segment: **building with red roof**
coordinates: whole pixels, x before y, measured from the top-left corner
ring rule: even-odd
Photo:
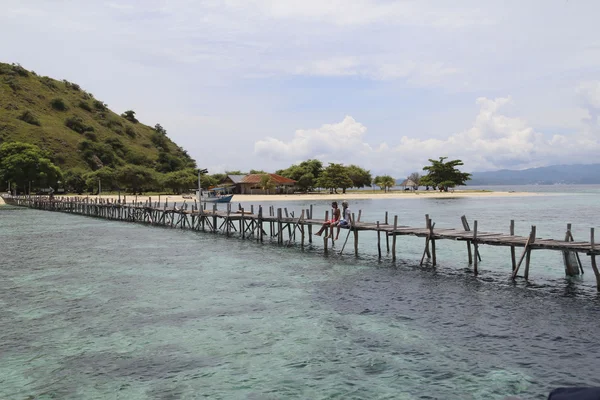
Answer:
[[[249,174],[242,177],[236,176],[228,177],[228,183],[235,185],[235,193],[242,194],[272,194],[293,193],[296,185],[296,181],[273,173],[266,174]],[[272,187],[273,188],[265,190],[260,186],[264,175],[268,175],[270,179]]]

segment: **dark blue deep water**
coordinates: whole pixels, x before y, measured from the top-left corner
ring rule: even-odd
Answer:
[[[511,394],[526,399],[544,399],[552,388],[565,385],[600,385],[600,349],[599,342],[600,300],[587,256],[583,256],[584,277],[565,279],[560,253],[533,252],[530,281],[511,282],[509,249],[483,247],[479,278],[470,273],[464,243],[438,241],[438,267],[418,266],[424,239],[402,237],[398,243],[399,259],[393,264],[389,255],[377,262],[375,234],[361,233],[359,259],[351,253],[322,255],[322,240],[302,249],[202,233],[154,227],[4,206],[0,209],[0,399],[283,399],[501,399]],[[425,212],[441,227],[458,227],[463,213],[472,221],[477,218],[481,230],[508,231],[509,219],[515,219],[518,234],[526,235],[533,224],[541,237],[563,237],[567,222],[573,223],[575,239],[588,239],[590,227],[599,226],[600,204],[596,188],[585,190],[568,190],[543,196],[473,199],[376,200],[351,202],[353,210],[363,209],[362,220],[382,220],[385,209],[408,225],[423,225]],[[298,212],[311,202],[271,203]],[[313,202],[316,214],[325,210],[326,202]]]

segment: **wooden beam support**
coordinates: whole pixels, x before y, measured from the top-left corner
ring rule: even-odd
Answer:
[[[397,236],[395,233],[395,232],[397,228],[398,220],[398,216],[396,215],[395,214],[394,219],[392,243],[392,260],[395,261],[396,259],[396,246]]]
[[[358,230],[355,225],[355,221],[358,222],[358,220],[355,220],[355,216],[353,212],[352,215],[352,221],[351,221],[354,234],[354,247],[355,257],[358,257]],[[359,220],[360,218],[360,210],[359,212]]]
[[[536,234],[536,226],[532,226],[532,228],[530,236],[530,245],[527,251],[526,258],[526,262],[524,274],[524,277],[527,281],[529,276],[529,272],[531,253],[531,245],[535,242]]]
[[[377,242],[378,254],[378,258],[380,261],[382,257],[381,252],[381,238],[380,223],[381,222],[377,221]]]
[[[597,287],[597,291],[600,292],[600,273],[597,266],[596,261],[596,256],[594,253],[595,247],[594,228],[590,228],[590,237],[591,263],[596,279]]]
[[[429,232],[431,245],[432,259],[432,265],[435,267],[437,263],[436,258],[436,246],[435,242],[434,229],[435,223],[431,223],[431,219],[430,222],[430,234]]]
[[[477,239],[478,225],[478,221],[476,220],[474,221],[473,240],[473,246],[475,255],[474,260],[474,267],[473,271],[476,276],[478,275],[478,246]]]
[[[511,257],[512,271],[515,271],[516,267],[516,259],[515,246],[510,246]],[[513,236],[515,235],[514,230],[515,227],[514,220],[511,220],[510,223],[510,235]]]

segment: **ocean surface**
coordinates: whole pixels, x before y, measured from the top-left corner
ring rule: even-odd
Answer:
[[[588,257],[582,254],[584,276],[565,279],[561,253],[533,251],[529,282],[510,280],[510,250],[481,245],[480,276],[473,277],[463,242],[438,241],[438,266],[418,266],[424,244],[422,238],[400,237],[396,263],[387,254],[378,262],[375,233],[360,233],[358,259],[349,248],[339,255],[345,230],[329,255],[323,255],[321,239],[302,249],[298,244],[288,247],[208,233],[163,228],[4,206],[0,208],[0,399],[465,399],[502,399],[510,395],[526,399],[545,399],[553,387],[600,384],[600,340],[598,336],[600,300]],[[371,200],[349,202],[356,215],[362,209],[362,221],[383,221],[385,211],[398,216],[400,224],[423,226],[428,213],[438,227],[459,227],[461,214],[478,223],[480,230],[508,232],[511,218],[515,220],[517,234],[526,235],[534,224],[540,237],[564,238],[566,223],[572,223],[575,239],[588,240],[590,227],[600,226],[600,185],[498,188],[491,189],[538,192],[537,196],[482,198]],[[325,201],[262,203],[299,212],[311,204],[319,218],[329,206]]]

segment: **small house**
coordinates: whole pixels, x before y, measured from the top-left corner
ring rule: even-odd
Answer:
[[[244,176],[240,182],[236,184],[236,192],[240,194],[282,194],[293,193],[296,185],[296,181],[279,175],[270,173],[271,174],[251,174]],[[270,178],[270,189],[264,189],[261,185],[263,175],[268,175]]]

